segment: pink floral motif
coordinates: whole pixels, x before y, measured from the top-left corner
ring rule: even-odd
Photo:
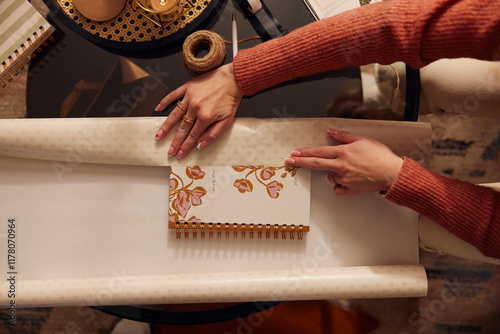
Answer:
[[[276,181],[274,181],[266,185],[267,191],[268,193],[271,198],[278,198],[279,196],[279,191],[283,189],[283,184]]]
[[[181,217],[185,217],[191,206],[191,204],[189,200],[189,196],[186,191],[182,190],[177,194],[177,195],[172,204],[173,209],[175,209]]]
[[[186,217],[189,211],[192,206],[197,206],[202,204],[202,197],[206,195],[207,193],[206,189],[200,186],[192,188],[195,181],[203,178],[205,174],[198,165],[191,167],[187,167],[185,171],[191,182],[186,185],[181,177],[172,172],[170,178],[170,185],[169,198],[170,202],[169,211],[169,222],[187,221],[183,217]]]
[[[204,175],[205,177],[205,172],[201,171],[201,168],[198,166],[195,166],[191,167],[186,167],[186,175],[191,179],[196,180],[203,179]]]
[[[271,167],[267,167],[269,168],[262,169],[260,175],[263,180],[268,180],[274,176],[275,174],[275,168]]]
[[[179,219],[178,214],[170,212],[170,209],[169,212],[169,222],[171,223],[175,223],[179,221]]]
[[[237,188],[240,193],[251,192],[252,192],[253,188],[253,184],[249,180],[245,179],[239,179],[235,181],[233,185],[234,186]]]
[[[170,183],[169,181],[170,186],[170,190],[172,191],[176,189],[178,187],[178,183],[177,179],[173,178],[170,178]]]
[[[188,193],[192,204],[193,206],[197,206],[202,204],[202,199],[200,198],[207,194],[207,191],[202,187],[197,187]]]
[[[282,178],[285,178],[289,175],[294,178],[299,167],[293,167],[285,166],[277,167],[261,165],[263,166],[251,166],[231,166],[234,170],[240,173],[245,172],[246,174],[244,178],[236,180],[233,185],[242,193],[248,192],[252,192],[253,188],[253,183],[248,179],[252,174],[257,182],[265,186],[268,193],[271,198],[279,198],[279,191],[283,190],[284,184],[272,180],[278,171],[283,171],[278,175]]]

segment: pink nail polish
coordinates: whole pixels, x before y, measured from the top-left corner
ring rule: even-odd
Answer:
[[[164,131],[160,129],[156,135],[155,138],[158,140],[162,138],[163,138],[164,132]]]
[[[301,152],[296,150],[295,150],[291,152],[291,155],[297,157],[301,156]]]
[[[337,129],[331,128],[332,129],[328,129],[328,132],[332,134],[337,134],[338,132],[338,130]]]
[[[161,104],[159,104],[155,107],[155,111],[159,111],[161,108]]]
[[[176,159],[180,159],[184,156],[184,152],[181,150],[179,150],[176,157],[178,158]]]
[[[290,165],[294,165],[295,163],[295,159],[291,158],[287,158],[285,161],[286,164]]]
[[[202,149],[207,146],[208,143],[206,141],[202,141],[197,145],[197,149],[201,150]]]
[[[173,148],[175,147],[170,147],[168,151],[168,156],[171,157],[172,157],[175,149]]]

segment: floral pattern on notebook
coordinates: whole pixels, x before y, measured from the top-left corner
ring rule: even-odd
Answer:
[[[171,168],[170,179],[169,204],[169,223],[186,222],[199,223],[203,221],[196,213],[200,211],[196,209],[202,207],[207,200],[207,194],[214,184],[205,177],[211,172],[215,173],[214,167],[189,166],[184,169],[177,167]],[[286,186],[285,179],[294,179],[299,168],[286,166],[278,167],[263,165],[240,166],[222,167],[232,169],[233,179],[229,182],[233,184],[226,191],[232,192],[231,199],[236,199],[235,195],[243,195],[248,193],[257,192],[263,194],[260,187],[265,188],[264,196],[274,203],[280,196],[280,194]],[[288,180],[288,186],[296,185],[296,181]],[[260,188],[258,192],[256,187]]]
[[[186,175],[190,181],[188,184],[185,184],[183,178],[171,171],[170,178],[170,187],[169,200],[171,205],[169,207],[169,221],[172,222],[184,221],[191,222],[200,222],[200,220],[194,216],[186,219],[188,213],[192,206],[198,206],[202,204],[202,198],[207,194],[207,190],[203,187],[199,186],[194,187],[193,184],[196,180],[202,180],[205,176],[205,172],[198,166],[191,167],[186,167],[185,172]]]
[[[233,166],[232,168],[237,172],[246,173],[244,178],[236,180],[233,185],[242,193],[253,191],[253,183],[248,178],[253,175],[256,181],[262,185],[265,186],[268,194],[272,198],[279,198],[279,192],[284,188],[284,184],[272,179],[276,174],[277,171],[284,170],[280,175],[281,178],[285,178],[289,173],[293,177],[296,173],[298,167],[292,167],[284,166],[280,167],[264,166]]]

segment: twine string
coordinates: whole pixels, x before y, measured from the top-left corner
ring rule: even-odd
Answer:
[[[187,37],[183,45],[183,63],[186,69],[191,75],[196,76],[214,69],[220,66],[224,60],[226,53],[226,49],[225,44],[233,44],[230,42],[225,40],[215,32],[207,30],[199,30]],[[260,38],[259,36],[254,36],[238,41],[238,43]],[[202,50],[208,50],[207,54],[202,57],[197,57],[197,54]]]

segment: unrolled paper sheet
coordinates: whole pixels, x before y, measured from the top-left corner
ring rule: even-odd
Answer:
[[[430,127],[426,124],[338,119],[238,119],[218,141],[200,151],[195,150],[182,160],[167,158],[167,152],[172,135],[158,142],[153,137],[164,118],[117,118],[113,119],[43,119],[1,120],[0,149],[0,192],[10,194],[0,204],[3,219],[18,217],[16,252],[16,306],[21,307],[78,305],[103,305],[214,302],[423,296],[427,288],[426,272],[418,263],[417,213],[384,200],[375,194],[353,198],[342,198],[334,195],[323,171],[314,171],[311,189],[311,231],[305,240],[213,240],[176,240],[167,232],[168,168],[153,166],[184,165],[282,164],[292,149],[302,147],[333,144],[326,130],[332,127],[371,137],[385,143],[398,154],[420,159],[425,158],[430,140]],[[0,233],[0,266],[7,268],[7,236],[5,223]],[[4,280],[0,282],[0,291],[8,291],[11,282]],[[9,305],[9,296],[0,294],[0,306]],[[51,196],[57,196],[56,207]],[[35,159],[31,161],[12,157]]]

